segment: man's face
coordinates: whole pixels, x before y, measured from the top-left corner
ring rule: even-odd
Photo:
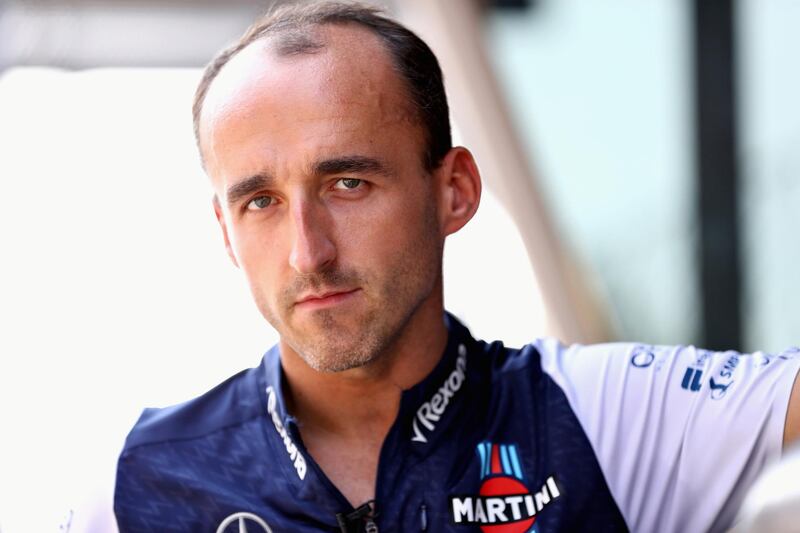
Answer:
[[[219,204],[217,211],[232,259],[243,269],[260,311],[280,334],[283,346],[291,348],[316,370],[338,371],[361,366],[384,354],[422,304],[439,301],[443,236],[438,218],[434,178],[422,170],[423,132],[386,51],[367,29],[328,26],[321,29],[327,47],[315,54],[277,57],[267,42],[250,45],[228,64],[213,83],[205,101],[201,125],[202,147],[208,172],[212,177]]]

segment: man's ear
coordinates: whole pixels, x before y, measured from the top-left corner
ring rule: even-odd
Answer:
[[[225,246],[228,256],[238,269],[239,265],[231,246],[226,223],[219,200],[217,195],[215,194],[212,200],[214,211],[218,222],[222,231]]]
[[[454,147],[445,155],[440,166],[433,174],[438,178],[439,188],[439,213],[442,235],[447,236],[461,229],[473,216],[478,208],[482,189],[481,180],[477,166],[471,153],[465,147]]]

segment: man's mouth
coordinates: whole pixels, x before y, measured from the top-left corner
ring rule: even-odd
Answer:
[[[329,290],[305,294],[300,297],[295,303],[295,308],[310,310],[336,306],[350,301],[362,289],[356,288],[354,289],[343,289]]]

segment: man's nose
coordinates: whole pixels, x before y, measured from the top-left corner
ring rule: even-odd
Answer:
[[[291,215],[294,228],[294,239],[289,259],[290,266],[299,273],[304,274],[319,272],[326,269],[336,258],[336,248],[331,238],[330,233],[332,225],[326,214],[324,207],[313,201],[303,200],[293,205]]]

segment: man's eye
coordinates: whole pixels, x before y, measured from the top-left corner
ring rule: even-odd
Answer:
[[[338,180],[334,186],[334,188],[341,190],[350,190],[358,188],[362,183],[362,179],[348,178],[343,178]]]
[[[252,199],[247,205],[247,210],[260,210],[265,208],[269,206],[273,201],[272,197],[268,196],[259,196]]]

